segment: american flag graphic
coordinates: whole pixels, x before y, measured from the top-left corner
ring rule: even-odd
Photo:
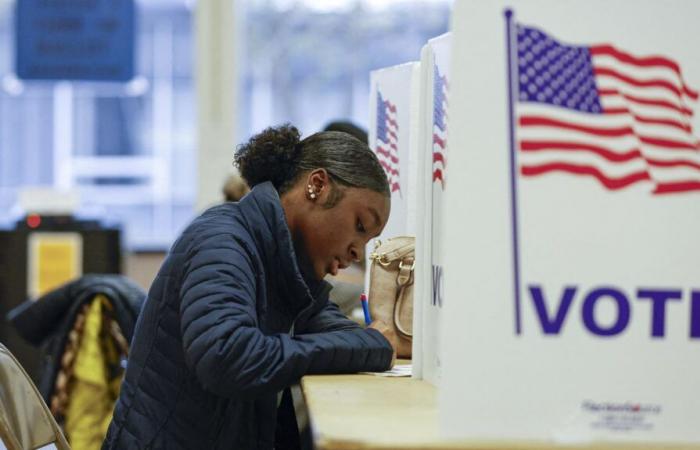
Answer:
[[[379,91],[377,94],[377,115],[376,152],[379,162],[385,170],[391,187],[391,192],[400,191],[399,155],[398,150],[398,135],[397,110],[395,104],[392,104],[389,100],[385,100]]]
[[[544,32],[534,27],[517,25],[517,97],[516,111],[520,174],[531,177],[557,172],[595,178],[607,190],[618,190],[645,183],[654,194],[700,192],[700,142],[693,132],[691,124],[698,92],[685,83],[679,63],[665,56],[636,56],[612,45],[577,46],[563,45]]]
[[[447,114],[446,116],[448,82],[446,76],[440,73],[437,65],[434,66],[433,99],[433,164],[432,168],[433,172],[433,183],[439,181],[444,189],[445,177],[445,169],[446,163],[445,159],[447,136]]]

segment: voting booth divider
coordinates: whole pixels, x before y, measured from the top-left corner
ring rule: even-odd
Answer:
[[[438,386],[441,378],[440,345],[439,335],[444,297],[443,270],[444,244],[443,197],[448,185],[448,116],[447,112],[449,87],[451,34],[447,33],[428,41],[421,51],[421,82],[420,129],[419,198],[418,213],[420,220],[417,231],[416,256],[416,275],[415,300],[419,305],[414,311],[414,329],[420,330],[414,342],[414,353],[420,356],[414,359],[414,375]]]
[[[368,136],[370,147],[376,154],[389,179],[392,199],[390,218],[379,239],[383,240],[395,236],[415,234],[417,215],[416,211],[417,205],[417,138],[419,87],[419,64],[414,62],[404,64],[370,72],[370,111]]]
[[[419,201],[417,197],[419,193],[417,180],[418,172],[418,144],[420,85],[420,64],[415,61],[370,72],[369,130],[368,134],[369,146],[375,153],[389,180],[391,195],[391,211],[389,219],[381,235],[369,242],[365,253],[367,268],[372,264],[372,255],[380,242],[384,243],[388,239],[401,236],[415,236],[418,218],[417,212]],[[365,291],[373,295],[369,288],[371,270],[366,270]],[[415,337],[416,329],[414,324],[412,331]]]
[[[419,61],[371,73],[370,144],[385,168],[392,186],[392,214],[382,237],[416,234],[413,376],[438,386],[440,426],[444,438],[565,443],[616,442],[700,443],[698,427],[700,372],[700,282],[697,260],[700,249],[700,122],[697,115],[700,63],[693,44],[700,38],[693,19],[700,16],[700,5],[688,0],[665,5],[649,0],[628,3],[622,0],[578,2],[572,0],[515,2],[474,0],[455,3],[451,32],[427,42]]]
[[[441,206],[446,183],[447,125],[447,94],[449,83],[450,33],[430,40],[423,48],[420,63],[413,62],[374,71],[370,75],[370,99],[369,142],[386,172],[390,183],[392,196],[392,212],[379,240],[405,235],[416,236],[416,259],[414,297],[413,349],[413,377],[425,379],[434,384],[439,382],[440,361],[438,351],[438,334],[443,292],[441,239],[443,228]],[[370,243],[367,255],[371,254],[374,243]]]
[[[696,113],[700,83],[700,64],[695,47],[700,35],[694,19],[700,16],[700,4],[687,0],[667,4],[650,1],[564,1],[553,2],[457,1],[454,8],[450,95],[449,188],[443,201],[445,286],[441,333],[440,423],[445,436],[457,438],[531,440],[584,443],[593,441],[700,442],[699,416],[700,284],[697,256],[700,252],[700,125]]]

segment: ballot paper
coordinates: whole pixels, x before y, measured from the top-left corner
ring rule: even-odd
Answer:
[[[410,377],[412,374],[412,364],[407,364],[405,365],[396,365],[391,369],[387,371],[383,372],[362,372],[364,373],[377,376],[386,377]]]

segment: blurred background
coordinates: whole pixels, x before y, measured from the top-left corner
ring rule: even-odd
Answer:
[[[19,79],[15,66],[15,1],[0,0],[0,227],[11,228],[27,214],[17,199],[25,188],[51,188],[76,193],[79,199],[75,215],[121,229],[122,269],[147,285],[152,270],[139,265],[138,254],[145,264],[157,263],[178,233],[202,206],[215,201],[216,192],[205,193],[206,202],[198,204],[199,178],[208,176],[198,167],[198,121],[207,119],[198,115],[197,76],[207,76],[197,49],[210,48],[213,42],[197,42],[197,2],[193,0],[143,0],[135,2],[134,77],[124,82]],[[370,70],[417,59],[425,41],[448,30],[449,1],[355,0],[245,0],[232,2],[229,27],[219,24],[234,42],[222,47],[233,68],[233,81],[228,94],[233,97],[235,111],[229,126],[235,144],[268,126],[290,121],[307,136],[334,119],[350,120],[367,128]],[[209,182],[224,185],[224,177]],[[216,164],[230,165],[232,158]]]
[[[54,369],[70,374],[72,364],[56,369],[51,346],[90,315],[106,317],[107,330],[121,329],[110,324],[136,313],[171,244],[185,226],[206,207],[241,196],[232,164],[235,147],[267,127],[290,122],[306,135],[322,130],[333,121],[349,121],[366,130],[369,116],[370,71],[418,59],[425,41],[448,31],[451,3],[445,0],[0,0],[0,342],[8,347],[36,383],[58,422],[67,417],[64,389],[53,385]],[[358,304],[359,293],[364,289],[364,268],[356,264],[334,279],[334,298],[348,315]],[[91,311],[76,290],[108,285],[107,292],[124,292],[125,303],[117,298],[90,298]],[[117,333],[106,340],[121,349],[109,364],[118,376],[130,336]],[[33,304],[52,311],[46,324],[34,319]]]

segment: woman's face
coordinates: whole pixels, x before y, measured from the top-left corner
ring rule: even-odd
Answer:
[[[390,213],[390,198],[369,189],[332,187],[327,183],[315,182],[313,189],[316,194],[315,198],[310,198],[307,185],[304,194],[307,210],[299,218],[296,236],[305,250],[308,263],[312,266],[316,276],[319,280],[328,274],[337,275],[338,271],[349,266],[354,261],[361,261],[364,257],[365,247],[369,240],[379,235],[386,224]],[[343,189],[343,195],[336,205],[330,208],[323,207],[331,193],[331,189]]]

